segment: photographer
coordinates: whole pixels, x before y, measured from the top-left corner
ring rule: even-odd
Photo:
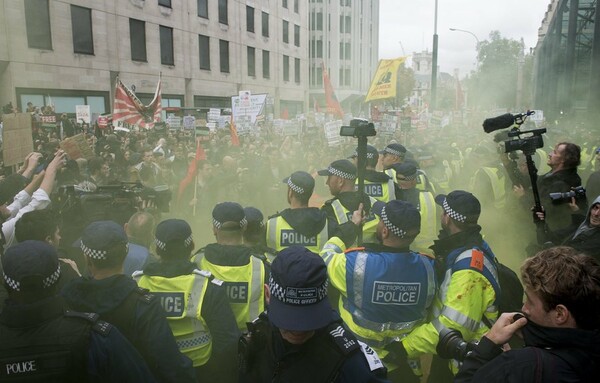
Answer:
[[[556,245],[560,244],[571,247],[595,258],[600,261],[600,195],[593,202],[587,213],[585,220],[581,222],[577,220],[578,215],[573,215],[572,225],[567,228],[555,231],[550,231],[548,227],[545,228],[546,240]],[[545,221],[545,212],[538,212],[537,215],[541,221]],[[574,196],[571,205],[575,205]]]
[[[550,198],[550,193],[560,193],[569,192],[573,188],[580,186],[582,182],[580,177],[577,173],[577,168],[580,164],[581,150],[579,146],[575,144],[566,142],[561,142],[556,145],[553,151],[549,154],[547,163],[552,170],[538,178],[538,187],[542,205],[546,207],[547,218],[546,222],[549,228],[553,231],[565,228],[570,221],[571,209],[566,203],[558,204],[552,202]],[[585,197],[581,196],[576,201],[580,210],[585,211],[587,208],[587,201]]]
[[[520,270],[525,289],[526,299],[522,309],[525,319],[514,313],[504,313],[492,328],[468,354],[454,382],[468,382],[596,382],[600,371],[600,281],[600,263],[591,257],[577,253],[574,249],[567,247],[557,247],[545,250],[526,260]],[[503,351],[503,346],[519,329],[525,343],[526,348]]]

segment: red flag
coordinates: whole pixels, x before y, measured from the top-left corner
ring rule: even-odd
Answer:
[[[329,76],[323,62],[322,67],[323,80],[326,102],[328,112],[331,113],[340,118],[343,118],[343,111],[340,104],[335,95]]]
[[[237,128],[236,130],[233,114],[231,117],[230,129],[231,141],[233,146],[240,146],[240,143],[239,138],[237,134]]]
[[[179,205],[181,202],[181,198],[185,190],[191,182],[192,183],[196,175],[197,168],[197,164],[199,160],[206,160],[206,155],[202,146],[199,139],[197,140],[197,144],[195,156],[192,160],[188,166],[187,174],[180,182],[177,197],[177,204]]]
[[[281,118],[287,120],[289,120],[289,111],[287,107],[285,108],[284,108],[281,114]]]
[[[141,128],[153,128],[155,122],[160,122],[162,109],[161,100],[161,80],[159,79],[154,97],[152,101],[149,105],[143,105],[136,95],[117,78],[113,110],[113,122],[122,121],[128,124],[137,125]]]
[[[313,97],[314,103],[314,112],[319,113],[321,112],[319,105],[318,105],[316,97]]]

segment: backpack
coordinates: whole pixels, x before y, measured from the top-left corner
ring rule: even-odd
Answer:
[[[497,261],[497,265],[498,277],[501,291],[497,306],[499,310],[499,314],[506,312],[518,312],[522,310],[524,289],[516,273],[511,269],[505,265]]]

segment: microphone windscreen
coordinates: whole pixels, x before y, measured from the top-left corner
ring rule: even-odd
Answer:
[[[515,121],[514,115],[507,113],[502,115],[484,120],[483,125],[484,130],[486,133],[490,133],[494,131],[507,128],[513,125]]]

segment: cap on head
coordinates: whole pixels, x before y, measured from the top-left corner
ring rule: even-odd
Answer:
[[[367,145],[366,148],[366,152],[367,164],[370,166],[375,166],[377,163],[379,159],[379,153],[377,149],[373,146],[371,145]],[[349,158],[352,159],[358,157],[358,147],[354,152]]]
[[[95,260],[107,260],[113,255],[112,250],[120,244],[127,246],[128,242],[127,236],[122,226],[113,221],[96,221],[89,224],[84,230],[81,237],[81,242],[80,246],[85,256]]]
[[[257,227],[264,227],[264,216],[262,212],[258,209],[254,207],[247,207],[243,208],[247,222],[248,227],[254,226]]]
[[[192,245],[193,241],[191,228],[186,221],[178,219],[167,219],[158,224],[155,231],[155,242],[157,249],[163,252],[168,252],[188,248]]]
[[[332,309],[327,297],[328,281],[327,268],[323,260],[316,254],[303,247],[293,246],[282,250],[272,263],[269,281],[270,300],[268,311],[271,322],[279,328],[294,331],[312,331],[326,326],[331,320]]]
[[[481,212],[481,206],[479,200],[472,194],[466,191],[460,190],[456,190],[446,195],[441,194],[435,197],[436,203],[442,207],[446,213],[454,220],[463,223],[477,223],[477,221]]]
[[[321,176],[336,176],[345,179],[353,180],[356,179],[357,170],[355,165],[347,159],[340,159],[342,160],[337,160],[331,163],[327,169],[319,170],[318,173]]]
[[[296,193],[300,195],[311,195],[314,189],[315,183],[314,178],[308,173],[304,171],[297,171],[293,173],[292,172],[291,176],[285,178],[282,182],[286,184]]]
[[[216,205],[212,212],[213,222],[213,226],[218,230],[225,230],[242,229],[247,226],[247,222],[244,211],[243,207],[239,204],[235,202],[224,202]],[[227,229],[223,227],[223,225],[230,222],[237,224],[232,228]]]
[[[402,145],[397,143],[393,143],[388,145],[387,145],[382,152],[382,154],[388,154],[395,155],[403,159],[407,151],[405,147]]]
[[[393,233],[396,237],[403,238],[407,236],[407,234],[417,234],[420,232],[421,222],[421,217],[417,208],[409,202],[398,200],[394,200],[382,205],[377,204],[373,208],[375,213],[380,216],[386,228]]]
[[[411,162],[404,162],[402,163],[397,163],[392,165],[392,167],[396,172],[397,176],[399,174],[403,176],[404,176],[405,180],[409,181],[416,180],[417,176],[417,167]]]
[[[9,247],[1,258],[2,263],[4,280],[6,284],[11,291],[24,292],[38,291],[54,287],[60,278],[60,265],[57,254],[56,249],[43,241],[28,240]]]

